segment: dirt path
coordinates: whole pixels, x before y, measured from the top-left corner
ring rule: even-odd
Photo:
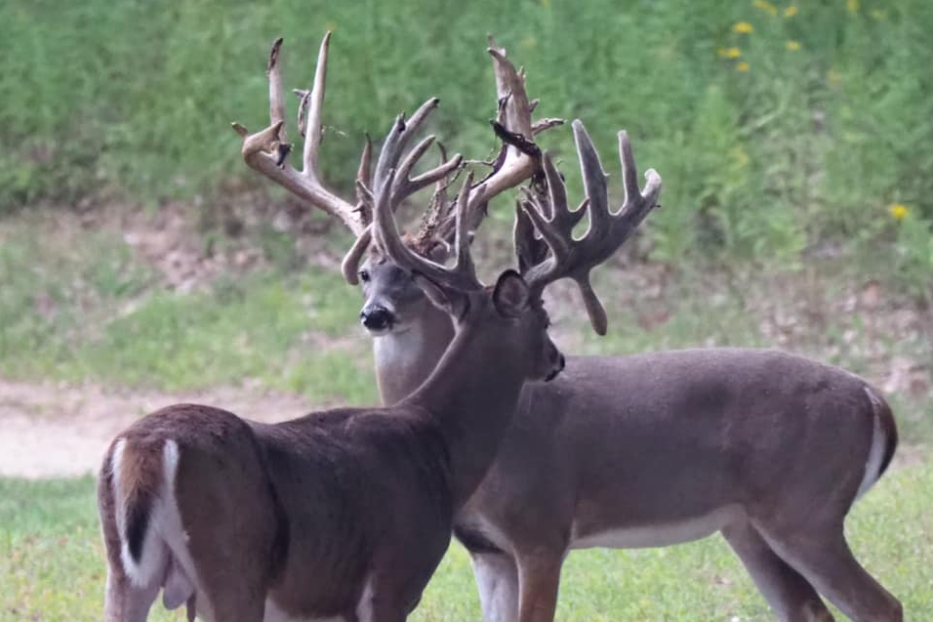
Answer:
[[[67,386],[50,383],[40,384],[7,381],[0,378],[0,476],[36,479],[58,477],[70,477],[96,473],[107,445],[117,433],[144,414],[174,403],[187,402],[212,404],[254,420],[272,422],[296,417],[322,405],[310,404],[298,397],[237,388],[218,388],[200,392],[177,394],[150,392],[106,390],[98,385]],[[901,443],[895,459],[895,466],[913,463],[929,456],[929,450]]]
[[[0,476],[39,478],[78,476],[96,472],[107,445],[117,433],[142,415],[169,404],[184,402],[206,403],[227,409],[251,419],[269,421],[288,419],[308,412],[313,406],[296,397],[249,391],[245,389],[223,388],[194,393],[168,394],[154,392],[110,391],[94,385],[66,386],[13,382],[0,379]]]

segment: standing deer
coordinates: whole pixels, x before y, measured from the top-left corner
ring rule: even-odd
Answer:
[[[826,597],[854,621],[900,621],[902,606],[856,561],[843,535],[843,522],[853,503],[877,481],[892,459],[898,438],[891,410],[876,389],[849,372],[777,351],[719,348],[663,352],[621,357],[569,357],[566,371],[552,383],[526,385],[498,456],[480,487],[455,517],[455,534],[471,553],[486,622],[553,620],[562,562],[571,549],[595,547],[625,548],[667,546],[722,532],[778,618],[784,622],[828,622],[834,619],[818,594]],[[342,265],[348,282],[361,281],[365,301],[360,318],[374,338],[376,374],[383,403],[395,405],[429,377],[455,333],[448,316],[432,305],[406,270],[377,247],[359,267],[370,239],[364,231]],[[546,164],[552,199],[563,201],[563,186],[552,165],[535,156],[534,133],[549,122],[533,124],[523,79],[499,49],[492,47],[501,112],[507,110],[508,129],[517,136],[499,162],[511,162],[492,174],[510,173],[508,186],[518,185]],[[333,195],[324,200],[289,183],[270,155],[246,141],[243,152],[247,163],[319,208],[333,212]],[[595,165],[583,171],[592,215],[608,204],[605,178],[594,152]],[[639,196],[636,171],[626,136],[619,135],[626,203]],[[595,300],[584,270],[577,278],[596,332],[605,332],[605,315]],[[318,104],[307,125],[319,128],[323,100],[327,37],[317,64],[314,96]],[[541,240],[519,234],[523,256],[536,255]],[[450,241],[434,246],[412,246],[440,260]],[[574,126],[578,148],[592,152],[584,129]],[[363,228],[343,215],[342,220],[358,235]],[[530,198],[552,207],[540,192]]]
[[[392,261],[406,271],[455,322],[455,336],[435,370],[419,389],[391,408],[335,409],[274,425],[254,423],[218,409],[193,405],[174,405],[143,418],[115,439],[106,455],[99,482],[99,503],[109,563],[105,614],[109,622],[143,621],[160,588],[169,609],[188,602],[190,615],[218,622],[249,622],[331,618],[382,622],[404,620],[416,605],[427,582],[449,545],[453,516],[480,483],[513,414],[525,380],[552,380],[562,369],[565,361],[546,333],[548,321],[539,296],[548,280],[506,270],[491,289],[478,282],[470,255],[466,204],[472,184],[469,175],[456,205],[456,266],[450,269],[412,253],[401,240],[392,215],[396,205],[426,182],[438,179],[460,161],[459,156],[416,178],[408,175],[432,138],[420,143],[398,163],[407,142],[435,104],[432,99],[407,122],[400,115],[384,144],[371,190],[361,185],[361,192],[374,201],[374,239]],[[554,255],[544,276],[559,277],[566,258]],[[610,232],[594,231],[590,238],[604,245]]]
[[[456,202],[452,269],[420,256],[405,246],[393,217],[398,204],[419,189],[442,178],[461,162],[458,156],[414,178],[409,175],[434,138],[428,137],[402,157],[408,141],[437,103],[430,99],[407,121],[400,115],[384,142],[371,187],[361,180],[358,189],[374,218],[367,230],[386,257],[409,275],[430,300],[453,319],[455,336],[435,369],[414,393],[389,408],[339,408],[272,425],[251,422],[214,407],[181,404],[162,409],[139,421],[115,439],[105,457],[99,480],[98,498],[108,559],[105,613],[108,622],[144,621],[159,590],[168,609],[187,603],[189,620],[196,615],[212,622],[274,622],[315,619],[384,622],[403,621],[414,608],[449,543],[454,516],[480,484],[509,425],[526,381],[554,380],[566,362],[547,335],[548,319],[540,297],[548,284],[565,277],[574,278],[610,257],[651,209],[659,178],[651,176],[648,198],[639,195],[622,215],[596,214],[590,206],[590,226],[584,238],[575,241],[567,224],[579,219],[564,206],[523,204],[519,221],[536,228],[549,250],[523,272],[504,271],[491,289],[479,283],[470,253],[469,201],[485,199],[468,174]],[[580,160],[586,170],[599,165],[591,146],[581,145]],[[518,235],[515,248],[521,256],[528,241]],[[542,155],[550,175],[557,175],[547,155]]]

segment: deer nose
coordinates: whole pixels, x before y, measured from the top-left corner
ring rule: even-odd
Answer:
[[[563,354],[559,352],[558,357],[557,367],[550,372],[545,379],[546,382],[549,382],[555,378],[564,370],[566,362]]]
[[[368,305],[362,309],[360,316],[361,322],[366,329],[373,330],[383,330],[389,328],[393,320],[392,314],[384,307],[380,305]]]

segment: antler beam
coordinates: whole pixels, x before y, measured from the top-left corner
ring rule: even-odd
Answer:
[[[251,135],[239,122],[232,126],[243,139],[241,151],[244,159],[248,165],[304,200],[341,220],[357,237],[361,235],[370,220],[369,207],[361,201],[354,205],[327,189],[320,176],[319,167],[319,151],[322,138],[322,125],[321,120],[326,84],[326,70],[331,32],[326,32],[320,47],[312,89],[308,91],[295,90],[301,101],[299,108],[299,133],[305,137],[303,152],[303,170],[299,172],[286,162],[292,146],[287,142],[284,116],[285,108],[281,69],[282,64],[281,53],[283,38],[277,38],[270,52],[267,71],[269,84],[270,126]],[[367,171],[371,150],[368,143],[361,159],[361,174]]]

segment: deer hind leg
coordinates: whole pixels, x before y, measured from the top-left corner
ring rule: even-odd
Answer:
[[[903,622],[903,612],[901,604],[864,569],[855,558],[845,539],[842,527],[813,529],[803,525],[795,530],[776,529],[759,524],[760,532],[773,550],[798,571],[827,598],[847,616],[855,622]]]
[[[519,581],[517,564],[512,556],[504,552],[484,552],[472,554],[472,564],[479,592],[484,622],[514,622],[518,619],[519,596]]]
[[[772,610],[781,622],[834,622],[834,618],[809,582],[776,554],[753,526],[746,521],[727,526],[721,532],[730,546],[739,558]]]
[[[153,583],[142,587],[133,585],[120,568],[116,570],[110,569],[108,573],[105,594],[105,600],[104,619],[108,622],[145,622],[148,616],[149,611],[160,590],[158,583]]]
[[[553,622],[557,604],[561,569],[564,555],[562,551],[558,553],[548,551],[528,556],[518,556],[519,588],[520,592],[519,609],[519,622]]]

